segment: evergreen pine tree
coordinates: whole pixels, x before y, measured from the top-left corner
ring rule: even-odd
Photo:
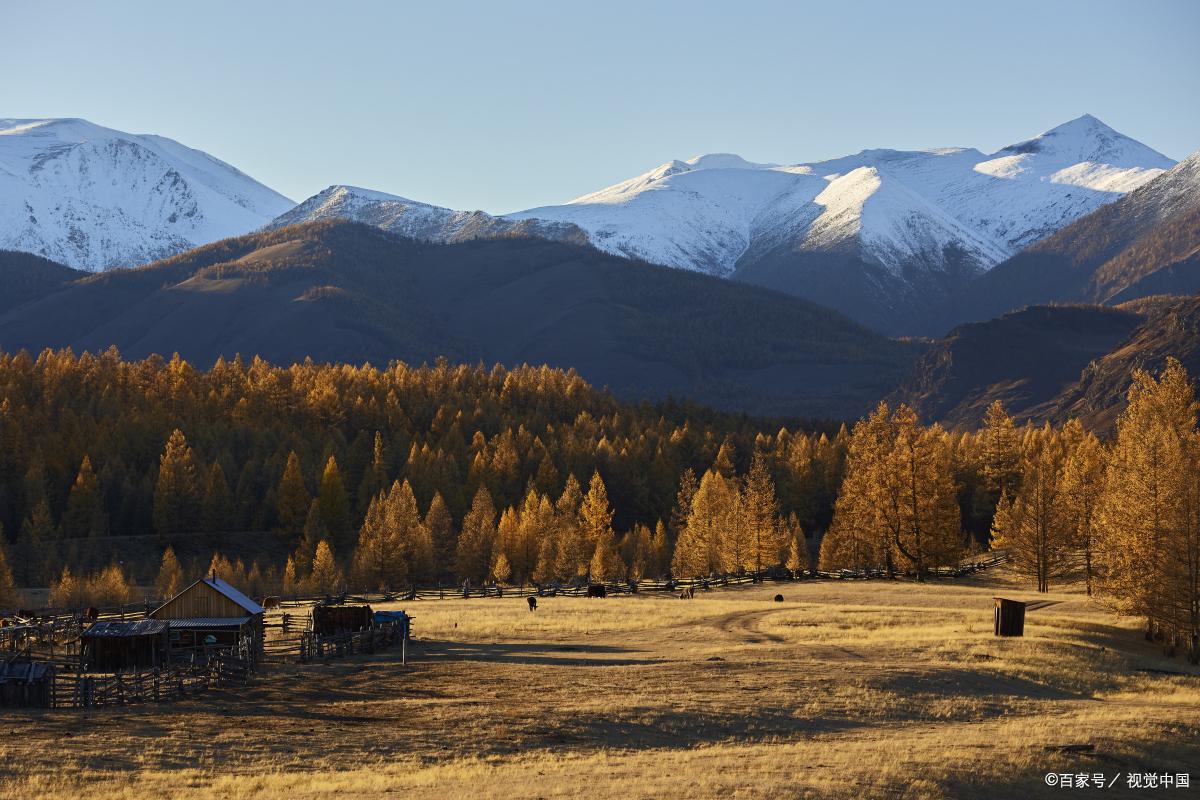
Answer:
[[[322,540],[317,546],[314,557],[312,570],[307,582],[309,590],[318,594],[333,594],[341,591],[345,584],[344,576],[337,564],[330,546],[327,540]]]
[[[785,542],[778,518],[778,503],[776,498],[774,482],[768,469],[764,454],[760,451],[755,453],[750,470],[746,478],[742,501],[742,518],[748,546],[747,564],[757,572],[777,565]]]
[[[69,494],[67,508],[63,516],[62,524],[65,536],[72,538],[99,537],[107,534],[108,519],[104,509],[99,481],[94,471],[89,457],[85,455]]]
[[[184,532],[195,531],[199,525],[200,495],[198,474],[194,455],[183,434],[179,429],[175,429],[168,439],[159,463],[158,477],[154,494],[154,525],[160,536],[169,536]]]
[[[1093,433],[1085,432],[1078,420],[1071,420],[1064,426],[1062,434],[1067,452],[1062,478],[1062,493],[1065,509],[1074,537],[1075,545],[1081,552],[1088,596],[1093,595],[1096,569],[1094,535],[1096,510],[1104,489],[1106,454],[1104,447]]]
[[[296,538],[302,533],[308,510],[312,499],[305,486],[299,458],[295,451],[291,451],[277,489],[276,496],[279,532],[287,537]]]
[[[507,558],[503,551],[496,552],[491,571],[491,577],[497,583],[502,585],[507,583],[511,575],[511,567]]]
[[[330,455],[323,472],[318,496],[320,501],[320,512],[323,525],[331,540],[343,549],[349,545],[352,532],[351,526],[349,498],[335,457]]]
[[[164,551],[159,570],[155,580],[155,594],[158,599],[165,600],[173,597],[183,589],[183,573],[174,551],[169,545]]]
[[[434,494],[424,518],[424,525],[429,534],[433,549],[433,564],[432,571],[434,576],[440,576],[445,573],[453,571],[457,543],[454,533],[452,519],[440,492]]]
[[[463,579],[479,582],[485,580],[489,573],[492,565],[492,551],[496,533],[496,514],[490,493],[485,486],[480,486],[474,497],[471,508],[464,518],[456,550],[456,574]]]
[[[233,529],[234,517],[234,503],[231,491],[223,469],[218,461],[214,461],[206,476],[201,514],[202,526],[205,531],[216,533],[227,532]]]
[[[1064,455],[1060,438],[1048,427],[1031,433],[1024,445],[1018,468],[1020,480],[1013,497],[1008,499],[1007,489],[1003,488],[993,527],[993,547],[1008,550],[1010,563],[1017,572],[1035,580],[1038,591],[1048,592],[1051,579],[1064,576],[1073,566],[1075,535],[1070,526],[1061,492]]]

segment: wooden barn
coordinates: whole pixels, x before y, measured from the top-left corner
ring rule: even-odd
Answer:
[[[149,614],[151,618],[166,621],[169,628],[170,648],[177,654],[218,649],[233,650],[255,663],[261,658],[264,633],[264,608],[222,579],[213,575],[198,580]]]
[[[124,621],[111,620],[97,622],[81,634],[80,664],[84,670],[103,672],[114,672],[157,668],[168,661],[169,630],[167,621],[152,619]]]

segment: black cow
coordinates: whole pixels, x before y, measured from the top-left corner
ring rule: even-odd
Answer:
[[[537,597],[531,596],[527,598],[529,609],[531,612],[536,611],[537,607]]]
[[[775,603],[776,602],[783,602],[785,597],[781,594],[777,594],[774,598]]]
[[[587,591],[587,597],[606,598],[606,587],[602,584],[589,584]]]

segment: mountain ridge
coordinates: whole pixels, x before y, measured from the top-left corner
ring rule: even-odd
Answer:
[[[0,349],[71,348],[96,352],[115,345],[130,357],[178,352],[199,365],[240,353],[282,363],[305,360],[382,364],[394,359],[417,363],[442,357],[464,363],[545,364],[577,370],[586,380],[631,400],[682,397],[724,409],[816,417],[859,414],[898,379],[914,355],[913,346],[893,342],[817,305],[769,291],[611,256],[588,246],[517,236],[439,245],[405,239],[364,224],[323,220],[220,241],[150,265],[89,275],[0,314]]]
[[[532,226],[528,232],[586,242],[612,255],[754,283],[828,305],[880,331],[903,334],[911,316],[924,312],[1017,251],[1155,178],[1175,162],[1086,115],[988,155],[969,148],[938,148],[916,151],[876,149],[825,161],[789,165],[757,164],[727,153],[672,160],[636,176],[559,205],[538,207],[487,219],[480,229],[485,236],[513,221]],[[422,235],[420,221],[432,207],[409,200],[413,222],[393,216],[384,226],[438,241],[455,240],[440,229]],[[364,192],[358,202],[337,212],[345,218],[367,222],[383,214]],[[275,225],[324,218],[318,198],[336,190],[334,186],[300,204],[315,211],[290,213]],[[468,213],[439,209],[446,220]]]

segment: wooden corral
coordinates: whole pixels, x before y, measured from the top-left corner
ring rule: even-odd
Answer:
[[[318,635],[327,636],[342,632],[353,632],[368,629],[373,625],[373,613],[370,605],[317,605],[312,610],[312,632]]]
[[[164,620],[144,619],[127,621],[110,620],[97,622],[82,633],[81,665],[84,670],[103,672],[115,672],[159,667],[168,660],[169,635],[168,622]]]
[[[18,659],[0,661],[0,707],[28,707],[49,708],[54,706],[54,692],[55,666],[50,663]]]
[[[238,650],[254,664],[261,659],[264,636],[264,611],[263,607],[219,577],[213,575],[198,580],[150,613],[151,618],[168,621],[171,649],[175,652],[207,652],[213,649]]]

